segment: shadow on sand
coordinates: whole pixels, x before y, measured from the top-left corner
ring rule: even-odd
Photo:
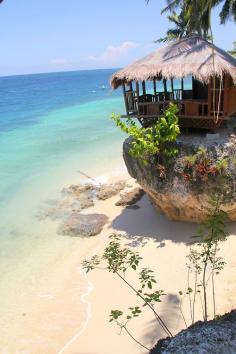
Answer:
[[[137,203],[140,208],[135,210],[124,208],[121,213],[121,214],[114,219],[110,226],[118,232],[125,232],[127,236],[126,237],[131,241],[129,245],[132,246],[141,246],[146,244],[150,238],[154,239],[158,243],[158,247],[164,247],[166,239],[179,243],[191,244],[193,242],[192,237],[196,234],[198,226],[197,224],[169,220],[166,216],[157,211],[146,195]]]
[[[172,333],[174,335],[179,331],[175,329],[186,328],[181,316],[179,308],[179,300],[177,295],[173,294],[168,294],[163,302],[163,307],[162,305],[161,311],[158,312],[161,317],[164,321],[168,328]],[[153,320],[149,321],[146,326],[144,330],[143,342],[147,344],[152,347],[154,347],[158,340],[169,336],[165,332],[160,326],[154,318]]]

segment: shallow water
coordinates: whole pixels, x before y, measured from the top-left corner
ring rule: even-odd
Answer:
[[[82,171],[93,176],[106,173],[106,168],[112,169],[111,161],[120,159],[122,135],[116,128],[109,118],[112,111],[122,112],[122,99],[119,93],[112,93],[108,86],[108,81],[111,71],[107,70],[100,71],[88,71],[68,73],[32,75],[2,78],[0,80],[1,99],[0,112],[0,225],[1,232],[0,243],[6,243],[11,234],[25,232],[25,218],[29,222],[33,222],[31,212],[44,200],[53,198],[60,189],[72,180],[78,180],[84,177],[77,172]],[[102,85],[106,86],[106,89],[102,89]]]
[[[26,354],[59,353],[62,347],[82,330],[88,318],[88,308],[83,296],[91,286],[80,270],[80,260],[95,251],[99,245],[97,239],[82,239],[59,236],[57,232],[59,221],[41,217],[43,213],[60,199],[63,188],[86,179],[84,173],[100,181],[105,181],[110,177],[120,175],[125,169],[122,159],[122,143],[124,136],[110,120],[111,112],[124,113],[123,99],[120,91],[112,92],[109,87],[109,79],[113,70],[96,70],[76,72],[30,75],[0,78],[0,272],[0,327],[1,335],[0,342],[1,354]]]
[[[122,169],[121,153],[123,136],[114,125],[110,118],[112,112],[122,113],[123,103],[120,92],[112,92],[108,87],[108,81],[112,71],[107,70],[68,73],[46,74],[0,78],[1,99],[0,104],[0,281],[1,306],[0,304],[1,353],[43,353],[54,353],[60,349],[58,341],[68,321],[73,325],[72,333],[77,332],[86,319],[86,308],[81,306],[82,302],[81,296],[88,287],[87,281],[80,275],[78,260],[86,254],[93,251],[96,242],[61,237],[57,233],[58,222],[42,219],[39,216],[42,211],[52,205],[59,199],[62,188],[86,179],[81,172],[104,181],[112,174],[119,174]],[[76,309],[73,316],[62,307],[62,313],[58,313],[58,305],[64,301],[68,303],[73,302]],[[77,286],[63,283],[63,278],[67,283],[69,274],[74,274],[78,281]],[[46,334],[41,338],[33,335],[34,326],[40,327],[38,332]],[[44,326],[49,327],[50,337],[47,337],[48,331]],[[53,306],[47,303],[53,298]],[[30,320],[26,315],[30,312]],[[38,350],[32,350],[37,345]],[[62,279],[58,278],[59,271]]]

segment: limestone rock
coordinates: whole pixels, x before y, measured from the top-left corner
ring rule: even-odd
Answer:
[[[182,331],[173,338],[162,339],[158,341],[157,345],[150,351],[150,354],[207,354],[211,353],[218,354],[236,354],[236,310],[234,310],[230,313],[225,315],[216,320],[205,322],[198,322],[187,329]]]
[[[93,236],[99,234],[102,230],[104,225],[108,222],[108,218],[106,215],[102,214],[84,214],[72,213],[66,220],[58,229],[58,233],[62,235],[77,236]]]
[[[93,191],[98,188],[93,184],[89,183],[85,184],[72,185],[67,188],[64,188],[62,191],[63,194],[72,194],[74,196],[80,196],[82,192],[83,193],[87,193]]]
[[[101,186],[100,189],[97,194],[97,198],[101,200],[105,200],[108,199],[117,194],[126,187],[126,181],[121,180],[113,184],[106,184]]]
[[[129,191],[122,194],[120,199],[114,204],[117,206],[133,206],[141,199],[144,194],[144,193],[143,189],[137,187]]]
[[[224,203],[222,208],[228,215],[229,220],[236,220],[236,183],[236,137],[227,133],[221,133],[217,141],[209,141],[205,135],[183,134],[180,136],[177,144],[179,149],[179,155],[168,164],[164,170],[155,158],[150,161],[145,165],[139,160],[132,157],[129,153],[132,141],[131,138],[126,139],[123,146],[123,156],[129,173],[139,184],[148,195],[158,210],[163,212],[169,219],[200,223],[205,220],[205,210],[208,205],[209,199],[215,189],[218,185],[214,177],[214,169],[210,178],[194,180],[190,183],[186,181],[182,168],[184,159],[190,155],[196,154],[200,146],[205,148],[212,161],[227,160],[228,166],[225,176],[226,176],[223,187],[224,191]]]
[[[91,196],[85,194],[81,194],[78,198],[78,202],[80,205],[81,209],[86,209],[90,207],[94,206],[94,202]]]

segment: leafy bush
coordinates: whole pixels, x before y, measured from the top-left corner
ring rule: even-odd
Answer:
[[[122,282],[125,287],[132,292],[139,301],[140,306],[134,304],[125,311],[118,309],[112,309],[109,317],[109,321],[114,323],[120,328],[120,333],[125,332],[138,344],[149,352],[149,349],[134,336],[130,331],[129,327],[131,322],[142,314],[145,307],[151,311],[154,317],[168,337],[172,337],[172,334],[166,324],[157,311],[158,306],[165,294],[163,290],[159,289],[153,270],[147,267],[141,268],[142,262],[142,258],[139,253],[128,247],[122,247],[121,241],[123,236],[115,233],[109,236],[110,241],[100,257],[95,254],[91,259],[83,261],[83,269],[89,272],[95,269],[107,270],[112,273]],[[189,307],[191,323],[195,323],[195,308],[198,296],[202,307],[203,321],[208,321],[210,302],[213,304],[213,314],[216,319],[216,305],[215,276],[224,268],[225,262],[219,255],[220,246],[221,242],[226,240],[227,235],[226,228],[226,215],[221,209],[222,200],[220,195],[216,194],[210,199],[208,208],[206,210],[206,220],[195,237],[196,243],[191,247],[188,257],[188,271],[186,291],[179,291],[180,300],[179,309],[187,328],[188,324],[181,306],[186,295],[189,301]],[[136,273],[135,281],[133,284],[133,277],[130,278],[131,271]],[[209,281],[211,284],[212,300],[210,301]],[[190,272],[195,276],[190,280]]]
[[[125,122],[120,116],[113,114],[112,118],[115,122],[117,126],[121,128],[121,130],[129,135],[133,138],[131,145],[130,153],[133,157],[138,158],[146,162],[150,159],[150,157],[159,155],[165,158],[168,158],[176,156],[179,150],[173,144],[176,140],[180,132],[177,115],[178,109],[175,104],[170,104],[168,108],[164,113],[163,116],[156,120],[152,126],[146,128],[138,126],[131,118],[127,118]]]

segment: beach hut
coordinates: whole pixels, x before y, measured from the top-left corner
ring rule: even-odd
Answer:
[[[129,117],[138,118],[143,126],[148,126],[161,115],[170,102],[175,102],[179,108],[179,122],[181,127],[214,130],[224,125],[232,116],[236,116],[236,59],[221,49],[201,37],[197,35],[191,35],[159,49],[140,60],[133,63],[113,74],[111,81],[111,86],[115,89],[122,86],[123,90],[126,112],[122,117]]]

